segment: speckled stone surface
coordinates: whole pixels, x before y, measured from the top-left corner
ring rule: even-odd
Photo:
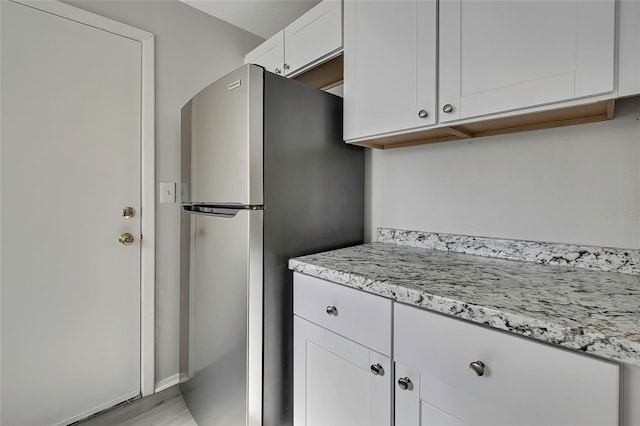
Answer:
[[[640,366],[640,276],[492,258],[378,242],[291,259],[288,266],[292,270],[417,306],[551,343],[634,365]]]
[[[506,259],[526,261],[554,265],[562,265],[578,267],[595,270],[610,271],[632,274],[640,274],[640,250],[598,247],[567,244],[512,240],[467,236],[461,235],[401,230],[385,228],[378,228],[377,241],[418,247]]]

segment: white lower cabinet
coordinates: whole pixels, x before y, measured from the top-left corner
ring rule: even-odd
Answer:
[[[391,352],[392,301],[388,299],[294,272],[294,426],[321,426],[392,425],[392,415],[393,365],[390,358]]]
[[[294,425],[336,426],[347,425],[391,425],[392,362],[389,358],[299,317],[294,316]]]
[[[386,298],[300,274],[294,273],[294,425],[313,425],[482,426],[599,426],[637,425],[638,413],[633,400],[640,389],[640,369],[634,369],[626,384],[625,419],[621,420],[621,364],[603,360],[417,308],[393,302]]]
[[[396,384],[395,399],[396,425],[544,426],[549,425],[611,426],[619,425],[620,365],[579,354],[415,308],[395,303],[394,310],[394,359],[396,363]]]

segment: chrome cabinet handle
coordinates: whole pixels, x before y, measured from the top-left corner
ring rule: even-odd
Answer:
[[[427,111],[423,109],[418,112],[418,117],[420,118],[424,118],[428,117],[428,113]]]
[[[399,378],[397,382],[400,389],[405,390],[411,390],[412,388],[412,384],[411,380],[407,377]]]
[[[326,307],[326,313],[331,316],[336,316],[338,315],[338,311],[336,307],[331,305]]]
[[[443,106],[443,112],[447,113],[451,113],[453,110],[453,106],[451,104],[447,104]]]
[[[282,73],[282,71],[278,68],[276,68],[275,71],[276,74],[281,75]]]
[[[283,67],[284,67],[284,70],[289,70],[290,68],[290,66],[289,65],[285,63]]]
[[[481,361],[474,361],[469,364],[469,367],[479,376],[483,376],[485,372],[485,364]]]
[[[370,367],[372,374],[382,376],[384,375],[384,369],[381,364],[377,363],[378,364],[372,364]]]

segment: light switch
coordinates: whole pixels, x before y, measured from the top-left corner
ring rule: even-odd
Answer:
[[[160,203],[175,203],[176,199],[176,182],[160,182]]]

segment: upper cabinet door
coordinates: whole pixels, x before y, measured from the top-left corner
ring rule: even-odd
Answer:
[[[309,64],[329,55],[342,48],[342,0],[324,0],[285,28],[284,37],[286,47],[285,66],[285,74],[290,74]]]
[[[247,64],[249,63],[259,65],[265,68],[266,70],[276,74],[283,75],[284,73],[284,30],[282,30],[260,45],[252,51],[245,55],[244,63]]]
[[[344,12],[344,42],[345,46],[344,67],[344,135],[346,140],[354,139],[435,124],[436,120],[436,1],[388,1],[345,1]]]
[[[488,0],[447,0],[440,3],[439,20],[440,51],[439,75],[441,122],[450,121],[606,93],[614,90],[615,0],[571,1],[556,1],[528,0],[511,2]]]

